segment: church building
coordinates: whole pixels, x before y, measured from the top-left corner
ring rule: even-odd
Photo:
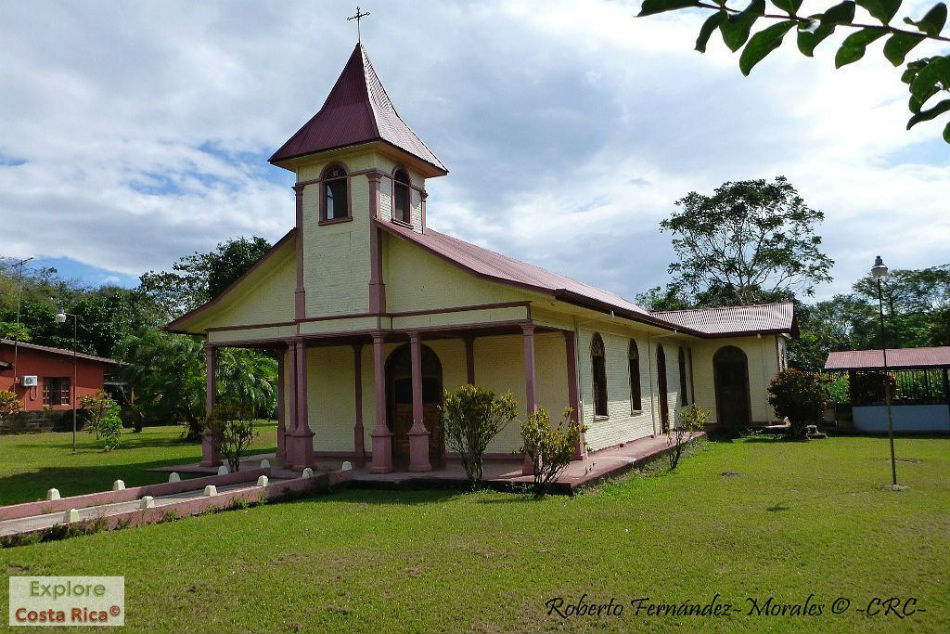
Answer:
[[[437,409],[442,393],[467,383],[514,394],[526,414],[542,405],[556,420],[568,406],[588,428],[576,450],[576,457],[665,432],[677,423],[677,409],[694,402],[712,412],[712,422],[746,425],[771,423],[775,415],[767,402],[766,385],[785,363],[785,341],[797,331],[791,303],[651,313],[617,295],[436,231],[438,209],[427,209],[427,180],[447,175],[446,166],[398,114],[361,44],[357,44],[320,111],[274,153],[269,162],[296,174],[296,224],[254,266],[211,301],[167,325],[167,331],[203,336],[207,343],[209,412],[214,404],[216,350],[227,346],[269,349],[279,353],[278,460],[295,469],[313,465],[314,460],[349,460],[374,472],[440,470],[449,459]],[[509,457],[521,446],[519,426],[514,422],[492,441],[487,459]],[[203,465],[219,463],[212,443],[203,444]]]

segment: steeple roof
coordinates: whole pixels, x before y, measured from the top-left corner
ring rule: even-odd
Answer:
[[[276,151],[269,161],[275,164],[291,159],[323,151],[374,141],[382,141],[413,155],[443,174],[448,172],[446,167],[398,115],[371,63],[365,49],[358,43],[319,112]]]

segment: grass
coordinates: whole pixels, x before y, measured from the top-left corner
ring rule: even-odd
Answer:
[[[0,435],[0,506],[44,499],[48,488],[58,488],[63,497],[111,489],[115,479],[123,479],[128,487],[167,481],[168,474],[147,472],[152,467],[199,462],[201,455],[200,444],[181,441],[181,426],[145,427],[138,433],[123,429],[120,449],[103,453],[101,443],[84,430],[77,433],[77,453],[72,455],[72,435],[68,432],[54,432],[34,434]],[[256,438],[251,449],[252,453],[274,451],[276,444],[276,424],[272,421],[255,421]]]
[[[707,443],[671,473],[633,474],[572,498],[553,496],[537,502],[522,494],[346,490],[323,496],[0,551],[0,568],[11,574],[78,574],[126,576],[126,626],[137,632],[499,632],[503,631],[710,632],[937,632],[950,630],[950,441],[943,439],[898,439],[899,477],[910,489],[899,493],[883,489],[890,477],[886,440],[850,437],[796,444],[753,438],[727,443]],[[738,611],[721,617],[635,615],[629,600],[644,596],[658,602],[709,602],[717,593]],[[588,602],[625,604],[623,615],[562,618],[549,614],[545,603],[556,596],[573,603],[586,593]],[[869,618],[856,611],[874,597],[914,597],[922,611],[900,621],[893,616]],[[821,616],[749,616],[747,598],[801,603],[823,604]],[[831,604],[839,595],[851,599],[852,607],[843,615],[831,615]]]

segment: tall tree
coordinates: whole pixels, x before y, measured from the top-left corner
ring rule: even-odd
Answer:
[[[673,234],[673,247],[678,259],[667,268],[674,278],[667,295],[675,296],[683,291],[691,293],[700,305],[732,305],[781,300],[814,293],[815,284],[831,280],[829,273],[833,261],[821,251],[821,239],[815,231],[825,214],[807,206],[794,187],[781,175],[771,182],[761,179],[723,183],[711,196],[691,192],[675,203],[680,209],[661,222],[661,229]]]

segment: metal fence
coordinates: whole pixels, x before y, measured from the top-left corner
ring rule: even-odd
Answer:
[[[948,384],[948,368],[929,368],[925,369],[912,369],[890,370],[886,379],[882,370],[852,370],[848,372],[851,405],[876,405],[885,403],[884,385],[886,380],[890,387],[893,404],[950,404],[950,384]]]

